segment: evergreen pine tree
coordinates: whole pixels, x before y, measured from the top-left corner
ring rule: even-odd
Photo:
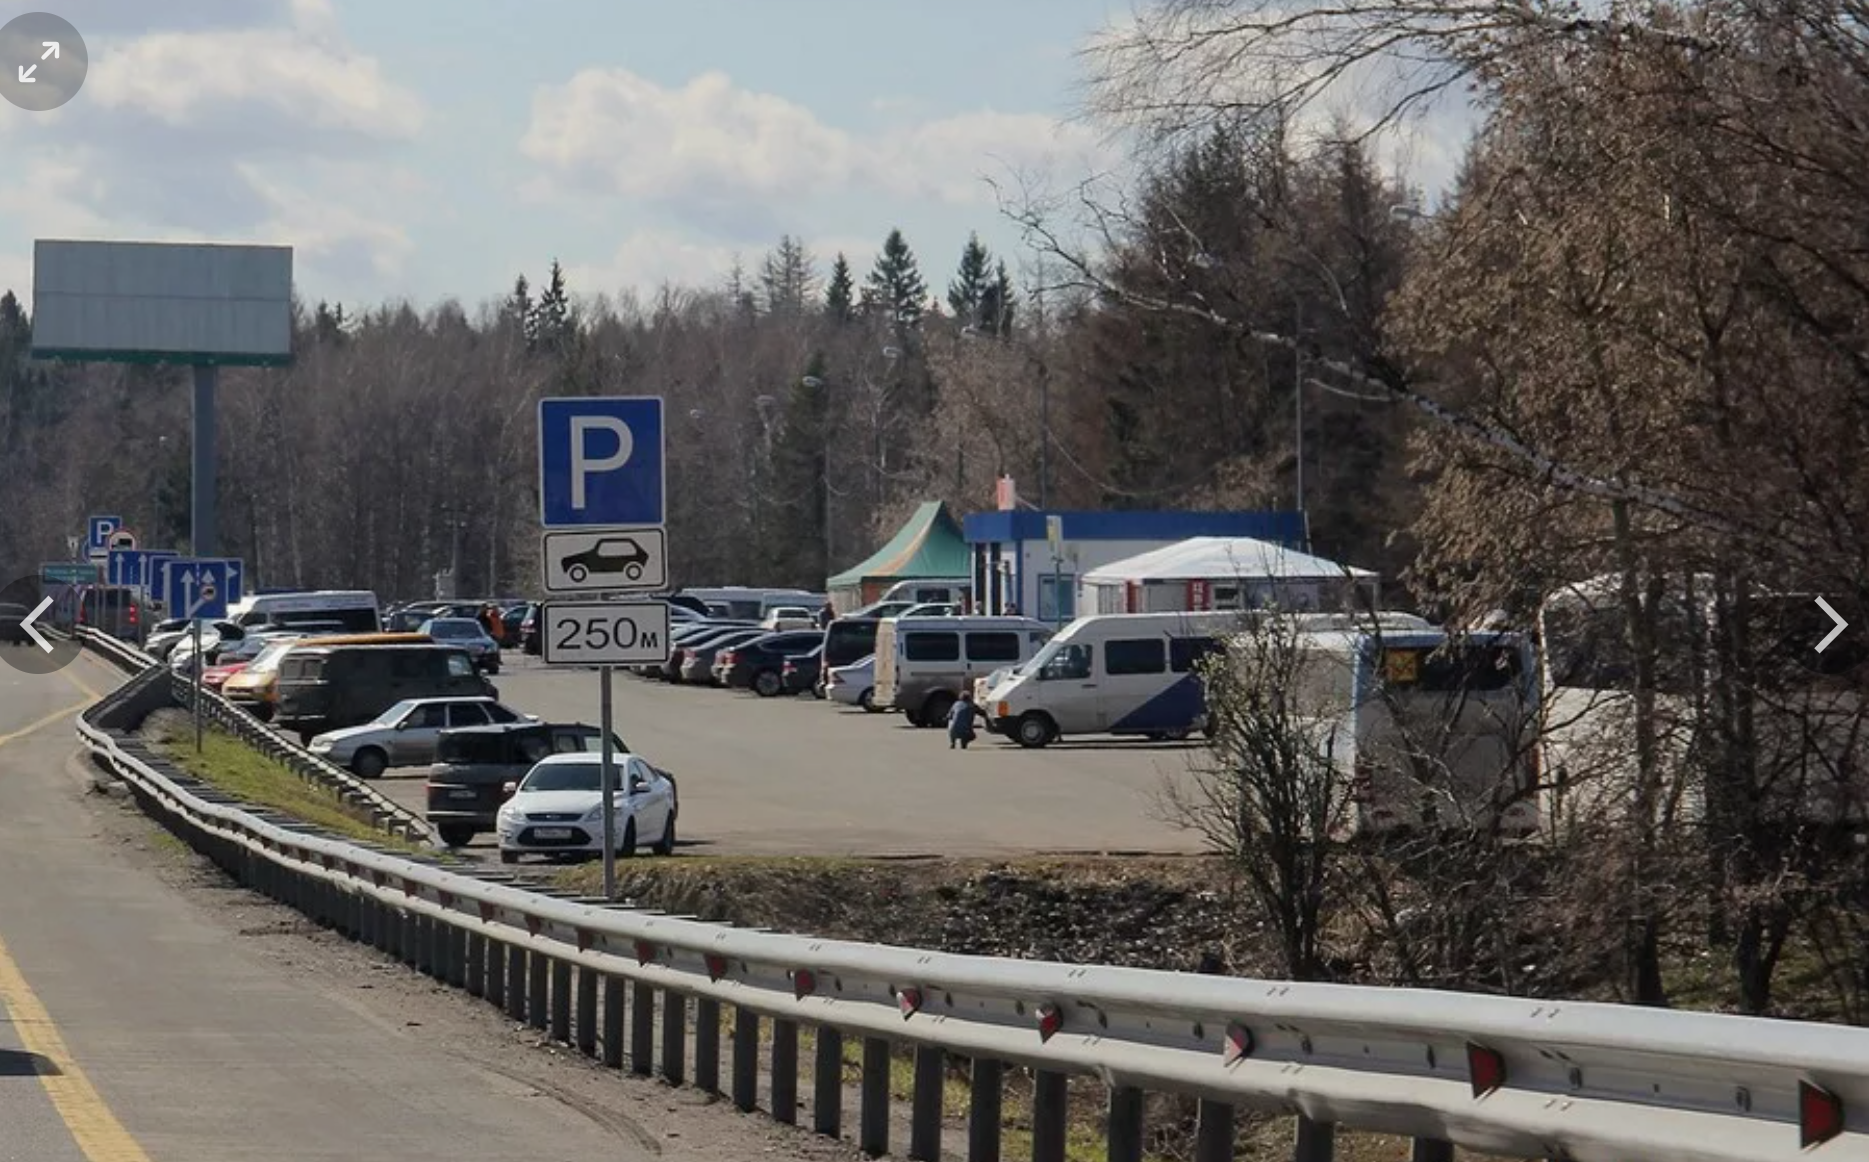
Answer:
[[[795,316],[804,313],[815,293],[816,274],[814,261],[802,242],[789,235],[783,235],[777,247],[765,257],[759,278],[765,308],[769,313]]]
[[[529,280],[522,272],[516,277],[513,289],[502,305],[502,317],[518,329],[525,339],[529,351],[532,346],[532,333],[534,305]]]
[[[996,265],[992,280],[986,285],[981,297],[977,325],[981,330],[1003,337],[1011,334],[1016,304],[1016,295],[1004,261],[1000,260]]]
[[[863,288],[862,301],[864,312],[886,322],[899,333],[907,333],[918,326],[926,309],[928,291],[916,258],[899,228],[891,230]]]
[[[838,252],[832,266],[825,297],[825,311],[834,322],[845,322],[851,318],[855,307],[854,296],[855,290],[851,270],[845,254]]]
[[[729,272],[725,289],[728,301],[736,312],[748,321],[758,315],[758,301],[740,256],[736,252]]]
[[[557,354],[565,354],[574,336],[576,325],[562,268],[558,260],[554,259],[551,265],[547,287],[532,309],[529,331],[529,338],[533,347]]]
[[[827,366],[823,352],[813,352],[802,376],[794,383],[785,399],[782,422],[773,450],[773,495],[789,499],[773,520],[778,534],[771,540],[789,583],[813,589],[821,587],[832,569],[826,553],[829,456],[834,415],[831,408]]]
[[[961,256],[956,278],[949,284],[946,299],[956,321],[963,326],[984,327],[981,312],[982,303],[990,285],[990,256],[975,234],[970,234]]]

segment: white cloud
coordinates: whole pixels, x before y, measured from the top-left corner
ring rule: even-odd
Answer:
[[[273,178],[259,164],[245,163],[237,168],[270,208],[269,218],[252,232],[255,239],[293,245],[295,262],[308,262],[326,275],[350,284],[399,277],[416,248],[405,228],[358,207],[355,200],[332,195],[364,188],[380,193],[399,192],[406,196],[420,193],[420,181],[411,173],[384,175],[373,167],[338,165],[326,167],[315,182],[296,184]],[[370,204],[381,206],[381,198],[370,198]]]
[[[534,195],[568,186],[580,192],[642,199],[661,206],[691,222],[722,227],[734,222],[745,237],[772,233],[758,212],[763,203],[824,193],[870,190],[965,205],[989,203],[992,193],[981,178],[1064,164],[1091,167],[1100,150],[1091,132],[1042,115],[975,112],[862,136],[828,124],[809,109],[779,96],[742,89],[720,72],[706,72],[678,88],[669,88],[625,70],[584,70],[562,85],[544,87],[534,95],[532,122],[520,145],[524,154],[550,171],[527,188]]]

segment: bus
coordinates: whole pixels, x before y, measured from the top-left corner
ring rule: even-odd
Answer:
[[[1299,637],[1291,685],[1293,716],[1331,773],[1331,838],[1342,840],[1399,832],[1485,830],[1514,837],[1532,836],[1539,828],[1537,795],[1539,675],[1530,636],[1512,631],[1454,632],[1442,628],[1398,628],[1306,631]]]
[[[267,626],[286,628],[313,623],[335,623],[350,633],[378,633],[383,629],[378,598],[372,591],[326,591],[260,594],[241,601],[229,609],[229,619],[244,627]]]
[[[1811,594],[1763,592],[1749,595],[1743,636],[1752,659],[1750,675],[1723,672],[1719,645],[1743,627],[1724,623],[1713,581],[1708,575],[1670,577],[1643,609],[1658,644],[1652,660],[1646,725],[1638,720],[1637,665],[1619,575],[1603,575],[1560,588],[1545,599],[1539,612],[1544,707],[1541,812],[1553,831],[1600,826],[1628,816],[1640,788],[1639,725],[1654,739],[1649,794],[1655,823],[1692,823],[1705,817],[1708,772],[1717,768],[1742,773],[1736,795],[1789,822],[1856,827],[1869,820],[1869,719],[1865,719],[1860,670],[1866,659],[1861,639],[1840,638],[1820,654],[1814,647],[1833,625]]]

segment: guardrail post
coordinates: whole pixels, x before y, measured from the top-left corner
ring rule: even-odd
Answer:
[[[1033,1107],[1032,1134],[1032,1162],[1065,1162],[1066,1146],[1068,1079],[1065,1074],[1042,1070],[1035,1073]]]
[[[938,1045],[918,1045],[915,1050],[911,1108],[909,1159],[913,1162],[940,1162],[943,1106],[945,1083],[945,1051]]]
[[[451,979],[453,970],[449,962],[449,954],[452,949],[452,926],[443,918],[430,916],[428,920],[430,955],[430,975],[439,982],[445,983]]]
[[[697,998],[694,1034],[695,1050],[694,1085],[706,1094],[720,1093],[720,1058],[721,1006],[718,1000],[708,997]]]
[[[548,1028],[548,1010],[551,961],[543,950],[532,950],[527,971],[528,995],[526,1011],[526,1022],[534,1029],[543,1031]]]
[[[360,886],[352,885],[346,896],[348,908],[347,934],[356,942],[367,943],[366,928],[368,921],[368,896]]]
[[[816,1029],[813,1098],[813,1127],[817,1133],[835,1138],[841,1136],[844,1079],[843,1074],[843,1030],[827,1026],[821,1026]]]
[[[734,1016],[732,1079],[732,1098],[737,1108],[744,1112],[753,1111],[757,1106],[760,1029],[761,1019],[759,1013],[744,1007],[736,1006]]]
[[[1452,1143],[1444,1140],[1416,1138],[1413,1142],[1411,1153],[1411,1162],[1454,1162],[1454,1149]]]
[[[588,966],[582,965],[578,967],[576,1006],[576,1044],[581,1053],[587,1056],[596,1056],[598,979],[596,972]]]
[[[504,944],[489,936],[485,942],[485,959],[486,981],[483,997],[496,1007],[504,1007],[506,985],[505,981],[506,953]]]
[[[526,979],[527,973],[526,950],[518,944],[509,944],[507,950],[506,993],[506,1011],[509,1018],[522,1023],[526,1016]]]
[[[468,969],[467,944],[467,932],[453,923],[445,923],[448,969],[447,983],[452,987],[461,988],[465,986]]]
[[[1301,1115],[1298,1119],[1296,1141],[1294,1151],[1294,1162],[1331,1162],[1334,1154],[1335,1123],[1319,1122]],[[1231,1112],[1229,1109],[1228,1144],[1231,1148]],[[1199,1158],[1196,1162],[1207,1162],[1206,1158]],[[1223,1162],[1231,1162],[1229,1154]]]
[[[888,1153],[891,1057],[889,1042],[884,1038],[866,1037],[863,1043],[860,1092],[859,1129],[859,1149],[873,1157],[880,1157]]]
[[[393,956],[395,932],[393,911],[390,907],[375,896],[371,896],[370,901],[371,919],[370,923],[373,931],[373,944],[377,951],[386,956]]]
[[[606,975],[603,981],[603,1004],[601,1041],[602,1051],[602,1062],[607,1068],[620,1069],[624,1060],[623,1032],[625,1021],[625,982],[621,977]]]
[[[664,1080],[673,1085],[681,1085],[685,1079],[687,1016],[686,996],[672,987],[662,991],[662,1051],[661,1072]]]
[[[476,999],[483,998],[486,992],[487,965],[486,960],[487,943],[483,934],[478,931],[466,932],[464,949],[465,969],[463,986],[468,995]]]
[[[413,911],[405,910],[401,913],[400,935],[402,960],[405,965],[420,970],[421,966],[420,962],[426,946],[419,915]]]
[[[1235,1137],[1233,1106],[1203,1098],[1198,1104],[1196,1137],[1194,1162],[1232,1162]],[[1296,1162],[1310,1162],[1310,1157],[1305,1152],[1304,1118],[1300,1117]],[[1317,1162],[1328,1162],[1328,1147],[1323,1159]]]
[[[410,962],[417,971],[425,975],[431,974],[433,969],[433,932],[430,919],[427,915],[412,911],[409,914],[411,926],[413,949],[413,956]]]
[[[770,1066],[770,1095],[771,1115],[775,1120],[788,1125],[795,1125],[797,1108],[799,1027],[795,1021],[775,1019],[772,1024],[772,1044]]]
[[[646,982],[638,980],[632,986],[632,1030],[630,1054],[631,1071],[638,1076],[649,1076],[654,1068],[652,1060],[655,1025],[655,990]]]
[[[1108,1098],[1106,1137],[1106,1162],[1143,1162],[1143,1120],[1145,1095],[1141,1089],[1128,1086],[1119,1086],[1110,1090]]]
[[[1003,1064],[997,1060],[975,1058],[971,1063],[970,1094],[968,1125],[968,1162],[1000,1162],[1003,1107]],[[1117,1156],[1112,1153],[1108,1162],[1118,1162]],[[1131,1162],[1141,1162],[1139,1157]]]
[[[572,965],[566,960],[557,960],[552,963],[551,974],[551,996],[550,1039],[555,1042],[569,1044],[571,1039],[572,995]]]

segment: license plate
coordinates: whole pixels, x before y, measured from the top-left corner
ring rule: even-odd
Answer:
[[[456,800],[470,800],[476,798],[477,793],[473,790],[468,788],[459,788],[449,791],[449,798]]]
[[[539,839],[569,839],[572,833],[571,828],[549,827],[535,829],[535,836]]]

